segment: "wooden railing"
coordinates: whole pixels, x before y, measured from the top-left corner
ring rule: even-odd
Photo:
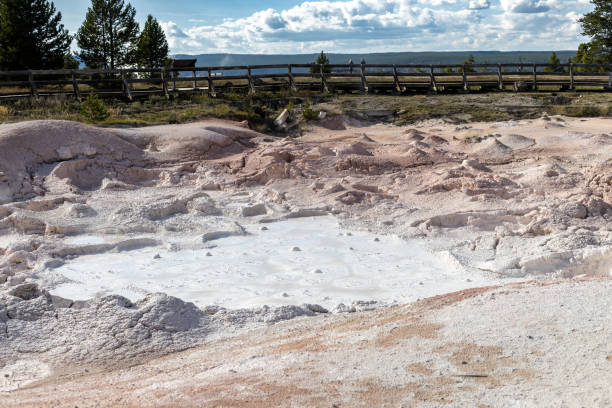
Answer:
[[[61,95],[72,95],[77,98],[90,93],[111,97],[124,97],[132,101],[135,97],[159,94],[168,97],[174,94],[194,92],[206,92],[212,96],[226,92],[248,92],[288,90],[295,91],[302,89],[325,92],[402,93],[413,92],[478,91],[507,90],[521,91],[586,89],[593,90],[612,90],[612,65],[590,64],[483,64],[461,65],[375,64],[330,65],[291,64],[285,65],[230,66],[164,69],[164,68],[104,70],[35,70],[0,72],[0,100],[7,99]]]

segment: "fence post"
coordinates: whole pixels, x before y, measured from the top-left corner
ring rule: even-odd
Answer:
[[[365,92],[363,93],[368,94],[369,92],[369,90],[366,77],[365,74],[365,64],[361,64],[361,82],[362,92]]]
[[[192,71],[192,82],[193,80],[192,88],[195,92],[197,89],[197,76],[196,71],[194,68]]]
[[[176,82],[176,78],[177,72],[173,70],[172,72],[171,70],[172,84],[172,91],[175,92],[177,91]]]
[[[161,74],[162,87],[163,93],[166,99],[169,99],[168,85],[167,82],[166,69],[167,68],[163,67],[161,69],[160,75]]]
[[[248,77],[249,93],[254,94],[256,93],[256,89],[252,78],[252,70],[250,66],[248,68]]]
[[[467,74],[467,69],[465,63],[462,67],[462,73],[463,85],[464,91],[469,91],[469,88]]]
[[[610,67],[611,71],[609,72],[608,89],[612,89],[612,66]]]
[[[290,90],[295,92],[297,89],[293,75],[292,70],[292,66],[290,63],[288,66],[288,74],[290,86]]]
[[[325,76],[325,73],[324,64],[320,64],[320,68],[321,82],[322,92],[327,93],[329,92]]]
[[[537,79],[537,68],[536,64],[533,64],[533,90],[536,91],[538,90]]]
[[[401,86],[399,81],[397,68],[395,64],[393,66],[394,85],[396,92],[401,92]]]
[[[31,87],[31,91],[33,96],[38,99],[39,96],[36,84],[34,80],[34,76],[32,71],[30,69],[28,72],[28,79]]]
[[[76,79],[75,71],[73,70],[72,69],[71,74],[72,81],[74,93],[76,99],[79,100],[81,99],[80,89],[79,88]]]
[[[501,64],[498,64],[498,84],[499,90],[504,90],[503,75],[502,68]]]
[[[574,64],[572,63],[570,63],[569,71],[570,77],[570,90],[574,90],[575,86],[574,75]]]
[[[126,78],[125,73],[122,69],[121,71],[122,82],[123,86],[125,95],[126,96],[128,100],[132,101],[133,100],[133,96],[130,88],[129,83]]]
[[[431,87],[433,91],[433,92],[437,93],[438,91],[437,84],[435,78],[433,65],[430,65],[430,75]]]

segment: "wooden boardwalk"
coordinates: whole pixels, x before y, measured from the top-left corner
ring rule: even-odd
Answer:
[[[124,98],[129,100],[154,95],[169,96],[192,93],[204,93],[215,96],[225,93],[248,93],[308,90],[316,92],[361,93],[391,93],[396,94],[488,91],[573,91],[577,90],[612,91],[612,65],[588,64],[562,64],[558,65],[538,64],[406,65],[365,64],[335,65],[290,64],[286,65],[274,65],[145,69],[97,70],[35,70],[0,72],[0,100],[12,100],[21,98],[59,96],[73,96],[79,99],[84,95],[94,93],[102,97]]]

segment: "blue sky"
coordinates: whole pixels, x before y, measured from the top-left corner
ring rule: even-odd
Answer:
[[[244,0],[207,1],[183,0],[134,0],[130,3],[136,8],[138,20],[143,21],[149,13],[158,19],[164,28],[168,37],[172,53],[309,53],[324,50],[331,52],[441,51],[460,50],[555,50],[575,49],[583,40],[576,19],[593,8],[588,0],[328,0],[323,1],[277,0],[248,1]],[[55,0],[56,7],[62,12],[66,27],[72,32],[77,30],[91,1],[85,0]]]

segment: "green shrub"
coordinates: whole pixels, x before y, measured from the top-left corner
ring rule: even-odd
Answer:
[[[314,120],[318,118],[319,113],[311,108],[310,102],[306,102],[303,109],[302,116],[305,120]]]
[[[109,117],[110,114],[106,106],[102,100],[96,95],[92,93],[81,103],[81,114],[89,120],[92,121],[101,121]]]

